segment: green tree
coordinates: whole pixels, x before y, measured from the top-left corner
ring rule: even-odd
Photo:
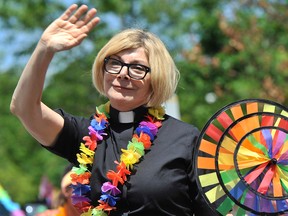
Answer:
[[[26,131],[17,118],[11,115],[9,110],[9,106],[13,91],[16,85],[19,76],[12,71],[5,73],[0,73],[0,90],[1,94],[0,119],[0,136],[1,144],[0,153],[1,163],[0,182],[5,189],[9,192],[13,200],[23,203],[30,201],[34,201],[37,199],[38,191],[38,187],[42,176],[45,175],[49,176],[55,185],[55,187],[59,185],[60,174],[67,162],[56,156],[52,155],[40,146]]]
[[[194,122],[197,126],[201,128],[213,113],[225,105],[234,101],[247,98],[266,98],[280,103],[285,105],[288,101],[288,92],[285,83],[288,74],[287,65],[288,61],[287,56],[287,39],[286,35],[288,31],[287,26],[284,21],[288,19],[286,11],[287,3],[283,1],[244,1],[237,4],[229,17],[223,15],[225,11],[221,11],[215,12],[220,9],[216,6],[210,7],[206,7],[203,0],[203,4],[199,4],[197,10],[201,18],[199,22],[204,24],[199,26],[201,30],[201,35],[207,35],[208,40],[202,38],[190,51],[184,53],[185,60],[179,64],[182,73],[182,77],[178,91],[182,111],[183,119],[189,122]],[[210,21],[213,25],[208,28],[204,17],[211,17],[210,14],[218,21]],[[216,100],[212,105],[205,98],[210,95],[214,96]],[[211,33],[210,29],[217,29],[217,34]],[[193,107],[193,113],[191,113],[191,107]]]

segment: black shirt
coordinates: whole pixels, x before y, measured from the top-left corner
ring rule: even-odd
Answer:
[[[111,211],[110,215],[142,215],[152,216],[169,215],[190,216],[194,215],[209,216],[214,215],[198,193],[197,185],[195,180],[192,155],[199,132],[195,127],[165,114],[165,120],[162,121],[162,127],[160,128],[151,148],[146,152],[139,163],[134,165],[134,170],[123,186],[121,200],[117,202],[117,211]],[[126,149],[134,131],[147,113],[147,108],[141,107],[134,110],[135,115],[133,123],[120,123],[118,119],[119,112],[111,107],[110,112],[109,126],[107,130],[107,137],[100,143],[95,151],[94,161],[92,169],[92,175],[90,180],[92,204],[96,206],[101,194],[101,185],[107,181],[106,174],[108,170],[115,170],[115,160],[119,161],[121,153],[121,148]],[[56,111],[64,117],[64,126],[54,146],[48,149],[58,155],[67,159],[72,163],[77,164],[76,153],[79,153],[79,146],[82,141],[83,136],[88,135],[88,128],[92,117],[88,119],[71,115],[60,109]]]

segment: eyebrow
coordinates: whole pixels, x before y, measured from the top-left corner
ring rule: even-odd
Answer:
[[[144,62],[140,60],[136,60],[138,59],[131,61],[133,62],[128,63],[124,61],[121,57],[115,54],[110,56],[112,58],[117,58],[115,59],[120,60],[125,63],[130,64],[140,64],[144,66],[149,67],[148,65],[150,64],[148,62]]]

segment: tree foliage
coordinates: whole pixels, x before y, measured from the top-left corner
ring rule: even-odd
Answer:
[[[185,61],[179,64],[182,69],[182,79],[178,91],[184,120],[194,122],[198,127],[204,124],[208,119],[216,110],[225,105],[234,101],[247,98],[266,98],[280,103],[286,105],[288,100],[288,92],[285,83],[288,74],[287,65],[288,61],[287,56],[287,39],[286,34],[288,30],[283,20],[287,20],[288,16],[284,11],[288,3],[281,3],[273,1],[245,1],[245,3],[237,5],[233,12],[233,17],[228,17],[218,12],[218,20],[216,26],[222,33],[210,40],[211,47],[215,40],[220,40],[222,45],[216,49],[220,49],[215,53],[208,50],[205,41],[201,40],[189,51],[184,53]],[[214,13],[201,6],[198,10],[200,14],[207,13],[206,16],[209,17],[209,13]],[[207,99],[205,100],[210,95],[214,95],[216,102],[212,104],[207,103]],[[189,92],[192,98],[188,105],[187,99]],[[190,77],[185,73],[190,71]],[[201,30],[206,31],[205,25]],[[191,107],[193,107],[193,114],[191,114]],[[209,27],[206,34],[209,34]],[[180,99],[185,97],[185,101]]]
[[[71,51],[59,53],[53,61],[50,68],[43,98],[44,102],[53,108],[60,107],[73,114],[88,116],[93,112],[97,104],[102,103],[105,99],[96,93],[91,81],[91,70],[93,62],[98,51],[116,31],[130,27],[140,27],[156,33],[166,44],[182,74],[177,91],[180,104],[181,118],[185,121],[193,124],[201,129],[211,116],[220,108],[229,103],[246,98],[267,98],[286,105],[288,98],[288,90],[286,85],[288,74],[287,68],[288,64],[287,13],[287,3],[283,1],[267,1],[197,0],[166,0],[156,1],[152,0],[138,1],[115,0],[95,1],[84,1],[90,6],[95,6],[102,21],[90,35],[84,43]],[[23,66],[15,60],[16,64],[11,65],[10,70],[0,72],[0,118],[0,138],[1,142],[0,155],[2,166],[0,176],[0,182],[9,192],[13,199],[23,204],[37,198],[38,187],[42,174],[47,175],[58,187],[60,175],[67,162],[51,154],[40,146],[36,142],[25,130],[21,124],[9,111],[10,100]],[[9,46],[18,37],[24,33],[28,35],[33,32],[34,39],[26,38],[29,43],[22,46],[16,47],[16,56],[21,57],[31,53],[36,44],[41,32],[46,26],[63,12],[67,5],[58,1],[43,1],[37,0],[29,2],[22,0],[12,0],[8,1],[0,0],[1,25],[3,30],[14,32],[5,43],[10,44],[4,48],[9,52],[13,52]]]

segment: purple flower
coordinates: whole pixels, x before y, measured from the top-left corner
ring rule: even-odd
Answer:
[[[158,127],[154,124],[152,122],[142,121],[142,123],[141,121],[139,125],[140,127],[144,126],[148,127],[153,135],[156,136],[156,135],[158,131]]]
[[[121,193],[121,192],[117,187],[113,185],[109,182],[106,182],[102,185],[101,189],[103,193],[109,193],[113,195],[114,196],[115,196]]]
[[[103,140],[103,136],[106,135],[107,135],[103,130],[101,131],[97,131],[91,126],[88,127],[89,131],[89,135],[92,136],[93,135],[97,137],[97,140]]]
[[[87,197],[75,195],[72,195],[71,198],[73,206],[74,205],[78,204],[76,203],[86,202],[90,202],[91,200]]]

